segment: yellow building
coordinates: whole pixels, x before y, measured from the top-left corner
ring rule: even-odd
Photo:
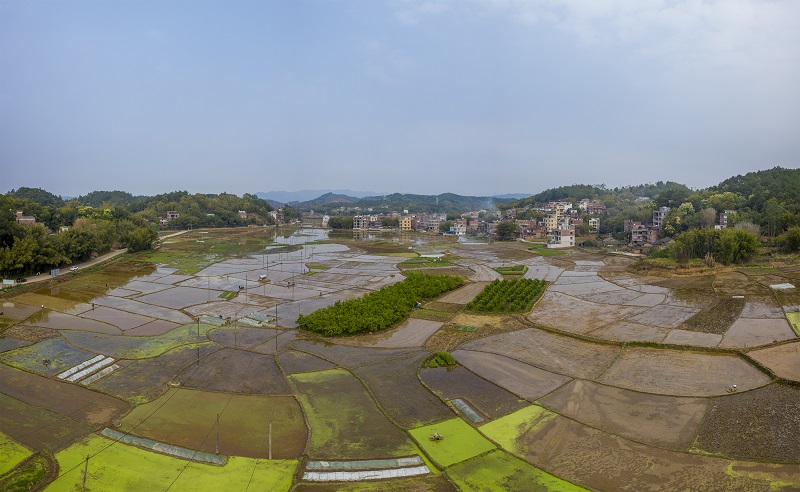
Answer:
[[[411,231],[412,229],[412,223],[411,216],[405,216],[401,218],[400,218],[399,222],[400,230],[403,231]]]

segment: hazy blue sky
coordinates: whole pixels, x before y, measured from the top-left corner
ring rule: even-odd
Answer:
[[[584,183],[613,186],[671,180],[705,188],[735,174],[778,166],[796,168],[800,159],[800,0],[320,0],[242,1],[96,0],[90,1],[0,0],[0,192],[27,185],[70,196],[114,188],[144,195],[182,189],[205,193],[333,188],[431,194],[445,192],[480,195],[538,191],[563,184]]]

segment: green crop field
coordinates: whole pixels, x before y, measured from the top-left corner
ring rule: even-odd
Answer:
[[[800,312],[794,312],[792,313],[787,313],[786,316],[792,327],[797,336],[800,336]]]
[[[4,433],[0,432],[0,476],[6,473],[20,462],[31,454],[31,451],[7,436]]]
[[[460,418],[455,418],[447,421],[410,430],[411,434],[418,443],[439,466],[446,467],[473,457],[495,448],[495,446],[472,427]],[[429,437],[435,432],[443,436],[443,440],[433,441]]]
[[[585,489],[558,478],[500,450],[495,450],[485,455],[473,458],[455,465],[448,469],[446,473],[461,490],[465,492],[473,491],[478,492],[489,490],[563,491],[584,491]]]
[[[546,422],[555,418],[557,414],[550,412],[543,408],[537,405],[532,405],[522,409],[481,426],[480,431],[485,435],[497,443],[506,450],[516,455],[524,455],[527,450],[517,445],[517,438],[524,433],[535,430]]]
[[[567,252],[556,249],[551,249],[547,248],[542,244],[537,244],[528,248],[528,250],[538,255],[545,256],[549,256],[562,255]]]
[[[528,269],[528,265],[519,264],[521,265],[516,265],[504,267],[496,267],[495,270],[499,273],[503,275],[524,275]]]
[[[296,460],[271,460],[230,457],[224,466],[201,464],[147,451],[98,436],[89,436],[55,455],[60,467],[60,476],[44,490],[49,491],[72,491],[81,489],[86,456],[90,455],[86,485],[87,490],[111,492],[118,491],[134,492],[139,491],[147,492],[155,490],[194,491],[245,490],[265,490],[286,491],[291,487],[293,474],[298,464]]]
[[[155,357],[181,345],[207,341],[206,333],[218,327],[211,324],[200,323],[198,328],[197,322],[177,327],[162,335],[145,337],[123,337],[91,332],[72,330],[63,330],[62,333],[70,344],[94,352],[104,354],[115,358],[130,359],[141,359]]]

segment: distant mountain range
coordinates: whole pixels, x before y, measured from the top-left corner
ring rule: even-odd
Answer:
[[[323,204],[327,204],[335,202],[348,203],[353,203],[363,198],[372,197],[380,197],[386,194],[370,191],[355,191],[347,189],[343,190],[318,189],[316,190],[301,190],[292,192],[282,191],[256,192],[255,195],[266,200],[273,206],[277,208],[285,204],[296,204],[301,203],[304,205]],[[496,198],[505,200],[509,200],[525,198],[531,195],[530,193],[510,193],[512,194],[495,195],[488,198]],[[434,197],[437,195],[429,195]]]

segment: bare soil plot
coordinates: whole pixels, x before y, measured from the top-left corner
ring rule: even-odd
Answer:
[[[204,289],[185,287],[174,287],[169,289],[138,297],[137,300],[146,303],[174,309],[180,309],[189,306],[208,302],[209,292]],[[210,294],[212,299],[218,297],[222,292],[213,290]]]
[[[276,337],[251,349],[253,351],[258,353],[275,355],[287,350],[289,344],[297,338],[297,331],[293,330],[284,330]]]
[[[716,278],[713,284],[714,290],[718,296],[731,296],[746,295],[765,296],[770,294],[770,289],[747,276],[739,272],[724,272],[716,275]]]
[[[775,294],[785,312],[795,312],[800,311],[800,288],[796,288],[787,290],[776,290]],[[800,286],[800,282],[798,282],[797,286]]]
[[[0,431],[31,450],[47,450],[53,452],[65,447],[81,437],[91,433],[95,428],[86,424],[40,407],[29,404],[0,392]]]
[[[352,368],[367,365],[385,362],[392,359],[406,356],[418,351],[412,348],[400,348],[394,349],[355,347],[316,341],[299,339],[292,342],[289,346],[293,349],[309,353],[330,361],[340,366]]]
[[[437,300],[441,302],[465,305],[471,301],[484,289],[488,282],[473,282],[465,285],[457,289],[446,294]]]
[[[658,305],[639,314],[628,318],[629,321],[647,325],[658,326],[668,328],[676,328],[688,319],[695,315],[698,311],[697,309],[668,305]]]
[[[766,385],[770,382],[770,378],[740,358],[732,355],[673,350],[663,350],[644,348],[625,348],[615,363],[597,380],[600,382],[647,393],[681,396],[702,396],[725,395],[729,387],[736,384],[740,392]]]
[[[688,345],[708,347],[714,347],[720,344],[723,337],[721,334],[708,333],[684,330],[680,329],[674,329],[669,331],[669,333],[664,339],[662,343],[680,345]]]
[[[708,406],[708,400],[699,398],[683,398],[646,394],[603,385],[588,381],[574,380],[563,387],[541,399],[539,404],[555,412],[604,431],[647,444],[679,450],[688,450]]]
[[[741,312],[740,317],[747,318],[765,319],[766,318],[775,319],[784,318],[784,313],[780,306],[778,305],[773,297],[751,297],[747,296],[745,306]]]
[[[50,289],[44,289],[34,292],[28,292],[12,298],[19,303],[27,304],[34,308],[39,308],[43,305],[49,309],[68,314],[79,314],[91,308],[90,303],[64,298],[60,293],[61,287],[57,286]],[[47,295],[53,291],[56,295]]]
[[[709,412],[698,432],[696,446],[705,451],[734,458],[775,462],[800,462],[800,388],[776,383],[757,390],[735,394],[714,399]]]
[[[452,320],[430,336],[424,346],[431,352],[442,350],[451,351],[457,347],[469,341],[501,333],[520,330],[529,328],[530,324],[524,317],[516,316],[480,315],[463,313],[459,313]],[[467,326],[467,330],[461,329]]]
[[[0,354],[0,362],[28,371],[49,376],[53,376],[71,367],[94,357],[96,353],[85,351],[71,346],[61,337],[45,339],[38,343]]]
[[[28,403],[66,415],[91,425],[109,425],[112,419],[117,418],[129,411],[130,407],[127,403],[119,399],[92,391],[78,385],[64,383],[0,365],[0,392]]]
[[[490,419],[494,419],[520,409],[529,403],[506,390],[480,377],[463,367],[450,368],[422,369],[419,374],[423,382],[431,388],[444,399],[450,400],[458,398],[467,401],[471,407]]]
[[[417,377],[417,371],[423,361],[429,354],[422,351],[406,357],[360,368],[354,370],[355,375],[362,379],[371,391],[378,403],[394,422],[404,428],[410,428],[446,420],[453,417],[453,412],[426,388],[422,384]]]
[[[621,348],[616,346],[587,342],[530,328],[530,329],[497,335],[467,343],[462,348],[469,350],[481,351],[504,355],[549,371],[568,376],[592,379],[596,377],[613,362]]]
[[[800,382],[800,340],[795,342],[783,344],[777,346],[750,351],[748,355],[757,361],[770,369],[779,377]]]
[[[617,322],[623,319],[643,312],[645,308],[639,307],[597,303],[586,301],[557,292],[548,290],[528,316],[531,320],[556,329],[577,333],[586,333],[613,322]]]
[[[221,454],[259,458],[268,458],[269,421],[272,421],[272,459],[283,459],[296,458],[302,454],[307,440],[307,430],[298,400],[291,396],[269,396],[237,395],[172,388],[157,400],[137,407],[122,420],[121,431],[129,431],[138,436],[185,447],[213,453],[216,446],[216,415],[219,414],[219,450]]]
[[[99,321],[115,326],[124,331],[152,322],[153,318],[126,312],[106,307],[97,307],[82,314],[82,317]]]
[[[795,334],[788,322],[784,319],[758,319],[738,318],[725,334],[723,339],[719,346],[727,348],[746,348],[769,344],[778,341],[787,340],[796,338]]]
[[[680,326],[680,329],[704,333],[723,334],[740,315],[745,305],[745,298],[732,298],[728,297],[717,299],[714,303],[706,307],[683,322]]]
[[[154,320],[154,321],[126,331],[123,333],[127,336],[155,336],[162,335],[179,326],[177,323],[161,320]]]
[[[123,334],[120,329],[110,324],[103,322],[71,315],[65,314],[47,309],[43,309],[26,319],[23,323],[25,325],[32,325],[59,330],[77,330],[115,335]]]
[[[534,401],[570,381],[569,377],[549,372],[502,355],[464,350],[459,350],[452,353],[459,363],[474,373],[520,397],[530,401]]]
[[[295,388],[311,429],[310,441],[307,454],[310,458],[332,460],[355,459],[370,459],[408,456],[420,453],[407,434],[390,422],[377,406],[361,383],[347,371],[339,369],[323,371],[290,375],[290,380]]]
[[[425,345],[425,341],[443,325],[443,322],[414,318],[410,318],[403,322],[396,328],[383,332],[376,333],[371,335],[363,335],[344,338],[330,341],[344,344],[357,346],[389,348],[418,347]]]
[[[328,369],[335,367],[333,363],[305,353],[292,350],[288,350],[283,352],[277,356],[277,362],[285,374],[290,374]]]
[[[593,428],[573,420],[544,410],[513,428],[517,433],[492,436],[501,446],[532,464],[570,482],[597,490],[653,491],[672,490],[750,490],[769,491],[774,483],[782,483],[788,488],[800,487],[800,465],[767,464],[754,462],[736,462],[694,454],[672,451],[640,444]],[[488,427],[504,420],[500,419],[480,428]]]
[[[168,320],[180,324],[191,323],[193,319],[178,310],[144,303],[136,300],[112,297],[102,297],[94,300],[94,304],[111,307],[130,312],[158,319]]]
[[[261,394],[284,395],[292,394],[290,388],[273,357],[261,354],[228,348],[224,348],[209,355],[201,360],[199,365],[187,367],[174,379],[183,386],[203,390],[227,392],[245,394]]]
[[[590,336],[608,340],[612,340],[621,342],[632,341],[646,341],[661,342],[671,330],[656,326],[651,326],[624,321],[618,322],[613,322],[587,333]]]
[[[3,336],[34,343],[42,341],[51,338],[60,337],[58,331],[41,327],[32,327],[20,325],[15,325],[7,328],[2,332]]]
[[[197,360],[221,348],[221,346],[212,342],[204,343],[179,347],[151,359],[138,360],[93,383],[90,387],[118,397],[135,404],[139,404],[156,399],[167,390],[167,385],[179,371],[192,364],[196,365]]]

